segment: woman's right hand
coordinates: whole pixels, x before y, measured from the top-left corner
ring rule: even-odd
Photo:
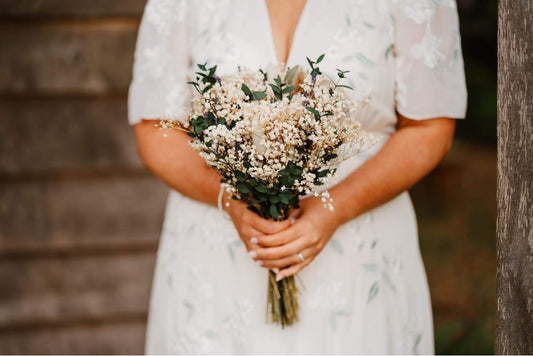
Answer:
[[[253,239],[265,235],[269,235],[277,233],[291,226],[291,221],[287,220],[278,222],[265,219],[247,208],[247,204],[238,200],[232,199],[229,193],[225,191],[222,198],[222,207],[230,216],[238,232],[249,253],[256,246],[257,240]]]

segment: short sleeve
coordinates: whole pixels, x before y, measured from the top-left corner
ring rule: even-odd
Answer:
[[[396,69],[396,89],[395,93],[396,109],[399,113],[408,118],[418,120],[440,117],[465,118],[467,105],[467,94],[459,28],[459,19],[455,0],[392,0],[392,14],[394,25],[394,49]]]
[[[189,87],[186,83],[189,64],[189,11],[191,6],[187,0],[148,0],[143,15],[138,32],[133,65],[133,77],[129,87],[128,98],[128,122],[133,125],[144,119],[151,119],[179,117],[183,115],[190,93]]]

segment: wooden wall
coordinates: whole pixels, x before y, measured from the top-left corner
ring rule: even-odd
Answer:
[[[145,0],[0,0],[0,353],[84,353],[142,353],[151,281],[167,188],[144,169],[136,154],[133,133],[126,120],[126,101],[137,29]],[[445,338],[436,339],[441,351],[453,350],[453,345],[469,336],[480,320],[491,327],[493,300],[493,242],[495,207],[495,151],[457,141],[452,152],[434,173],[413,189],[412,195],[419,218],[421,242],[431,285],[437,331],[446,330]]]
[[[0,353],[138,353],[143,351],[147,305],[157,242],[166,196],[166,187],[145,170],[137,156],[132,131],[126,120],[126,100],[137,28],[145,0],[0,0],[0,338]]]

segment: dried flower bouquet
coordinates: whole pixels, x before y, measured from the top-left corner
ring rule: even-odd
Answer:
[[[287,219],[291,211],[298,208],[300,197],[308,195],[322,196],[325,207],[333,211],[332,200],[326,191],[320,191],[321,187],[329,182],[341,162],[369,147],[375,141],[374,137],[363,130],[353,114],[363,102],[355,102],[346,95],[345,90],[353,88],[341,83],[347,72],[337,69],[337,78],[332,79],[321,72],[318,65],[324,59],[323,54],[314,61],[307,58],[310,70],[302,70],[298,65],[283,71],[277,65],[255,71],[239,67],[234,74],[218,77],[215,66],[209,68],[204,64],[198,64],[195,81],[188,82],[195,90],[190,111],[184,123],[168,117],[160,121],[161,128],[185,130],[192,139],[191,145],[205,160],[207,164],[219,172],[228,192],[236,199],[246,202],[250,209],[266,219],[277,221]],[[270,322],[281,324],[282,328],[298,320],[298,292],[293,275],[275,282],[275,272],[269,271],[269,286],[267,312]]]

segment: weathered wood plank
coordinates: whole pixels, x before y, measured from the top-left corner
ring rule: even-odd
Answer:
[[[156,242],[159,236],[161,227],[168,188],[155,177],[149,175],[137,177],[122,177],[99,179],[71,179],[63,181],[39,182],[8,182],[0,185],[0,255],[18,248],[30,248],[38,252],[42,248],[45,252],[54,248],[61,248],[67,250],[73,246],[110,245]]]
[[[72,320],[82,322],[86,320],[103,320],[115,316],[142,315],[147,313],[155,257],[155,253],[117,256],[98,256],[33,259],[29,260],[0,261],[0,279],[2,283],[2,293],[0,293],[0,330],[5,331],[50,325],[67,324]]]
[[[88,100],[58,100],[0,101],[0,131],[2,135],[0,142],[0,174],[13,174],[43,172],[102,169],[141,169],[143,165],[138,158],[133,130],[127,122],[126,100],[122,99],[106,99]]]
[[[80,24],[72,23],[52,25],[43,24],[37,25],[19,24],[0,24],[0,94],[14,94],[57,93],[67,95],[101,95],[107,93],[125,93],[130,82],[137,27],[137,21],[106,21],[93,24]]]
[[[141,16],[146,0],[78,0],[74,1],[70,0],[0,0],[0,16],[19,16],[36,17],[81,16],[85,17],[90,16]]]
[[[503,0],[499,2],[498,81],[498,209],[497,232],[497,295],[496,354],[533,354],[533,118],[533,11],[533,1],[523,1]]]
[[[145,324],[142,320],[129,322],[108,324],[83,325],[58,329],[52,328],[46,328],[35,330],[27,330],[20,332],[0,332],[0,354],[7,354],[131,354],[142,354],[144,350]]]

